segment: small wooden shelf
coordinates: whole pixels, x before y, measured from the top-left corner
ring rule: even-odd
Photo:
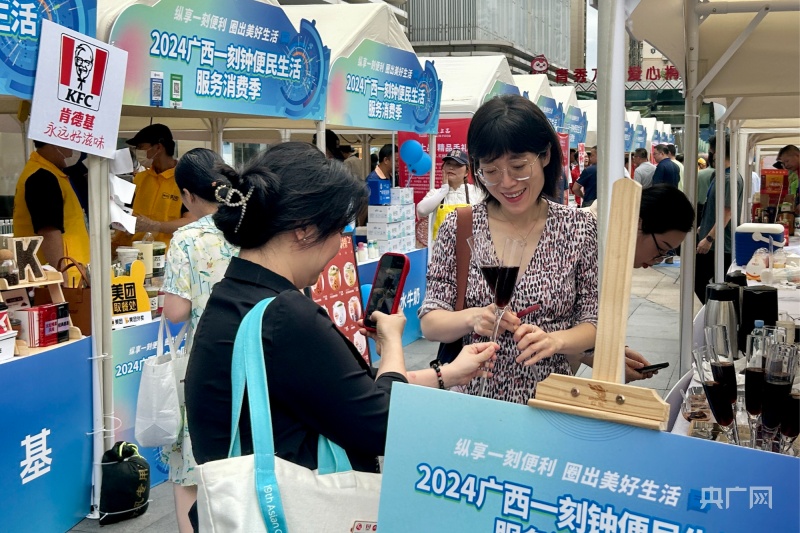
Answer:
[[[2,291],[21,289],[26,289],[38,287],[47,286],[49,290],[52,303],[65,303],[62,289],[63,277],[61,273],[48,270],[44,270],[45,275],[44,279],[31,282],[23,282],[13,286],[9,286],[6,279],[0,278],[0,301],[3,301]],[[83,336],[79,328],[73,325],[70,316],[69,341],[42,348],[32,348],[23,340],[17,339],[15,343],[15,356],[25,356],[32,355],[46,351],[83,338]]]

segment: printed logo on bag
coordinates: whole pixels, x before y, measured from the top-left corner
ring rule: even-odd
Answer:
[[[377,522],[361,521],[356,521],[351,529],[351,533],[357,533],[366,532],[368,533],[377,531]]]
[[[97,111],[100,105],[109,53],[106,49],[97,47],[89,43],[65,34],[61,34],[61,50],[58,95],[59,100]]]

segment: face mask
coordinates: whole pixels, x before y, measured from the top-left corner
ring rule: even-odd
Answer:
[[[136,149],[135,154],[136,158],[140,165],[146,168],[150,168],[153,163],[153,158],[148,158],[147,154],[149,150],[140,150]]]
[[[80,152],[73,150],[71,156],[65,157],[64,162],[64,168],[72,167],[73,165],[77,164],[80,158],[81,154]],[[63,156],[63,152],[62,153]]]

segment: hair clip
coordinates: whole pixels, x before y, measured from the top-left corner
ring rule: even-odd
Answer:
[[[228,207],[241,207],[241,215],[234,232],[237,233],[242,223],[246,210],[246,205],[253,192],[254,188],[251,186],[247,194],[242,194],[242,192],[231,186],[223,185],[218,186],[215,190],[215,197],[218,202]],[[235,193],[239,196],[239,200],[234,202],[232,199]],[[223,189],[228,188],[228,192],[224,196],[221,194]]]

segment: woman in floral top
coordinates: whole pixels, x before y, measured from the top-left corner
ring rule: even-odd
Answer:
[[[477,184],[486,195],[485,202],[473,206],[473,234],[491,237],[496,255],[500,257],[506,239],[522,241],[524,246],[521,265],[510,304],[500,323],[498,343],[501,347],[485,396],[522,404],[535,395],[536,385],[551,373],[570,374],[570,361],[579,359],[595,344],[598,298],[597,224],[589,213],[549,201],[561,173],[561,152],[557,136],[543,113],[525,97],[504,95],[489,100],[478,109],[469,126],[467,144],[477,178]],[[456,214],[450,214],[441,226],[428,270],[426,297],[419,311],[423,334],[430,340],[449,343],[462,337],[466,345],[491,335],[495,324],[493,288],[489,287],[475,263],[471,262],[467,281],[464,310],[456,311]],[[478,378],[464,388],[466,393],[478,395],[482,386]],[[516,313],[536,305],[537,309],[520,320]]]
[[[198,220],[183,227],[175,232],[167,254],[166,280],[163,288],[165,293],[164,314],[172,323],[190,320],[190,325],[186,353],[190,353],[193,335],[214,285],[222,279],[232,257],[238,255],[238,248],[228,243],[215,225],[212,218],[218,207],[216,192],[218,187],[229,186],[228,180],[215,170],[225,164],[217,154],[207,149],[197,148],[186,153],[180,160],[175,170],[175,177],[184,205]],[[177,442],[164,450],[169,466],[169,478],[173,483],[178,522],[181,533],[194,531],[188,519],[188,512],[196,499],[196,482],[193,471],[195,463],[192,453],[185,413],[183,427]]]

